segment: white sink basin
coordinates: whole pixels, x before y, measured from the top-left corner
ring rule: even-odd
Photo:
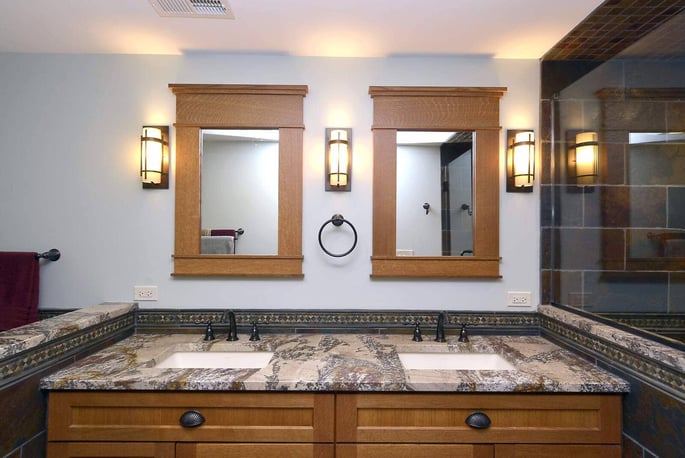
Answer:
[[[471,353],[418,353],[398,353],[401,362],[405,369],[412,370],[515,370],[515,367],[504,358],[497,354]]]
[[[250,351],[242,352],[211,352],[202,351],[198,352],[174,352],[156,364],[155,367],[160,368],[253,368],[261,369],[266,366],[273,356],[273,352],[254,352]]]

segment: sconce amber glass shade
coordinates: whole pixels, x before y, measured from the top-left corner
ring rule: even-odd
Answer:
[[[535,163],[535,143],[534,132],[531,130],[507,130],[507,142],[508,146],[507,157],[507,192],[532,192],[534,183]]]
[[[168,181],[169,161],[168,148],[169,126],[144,126],[142,130],[141,139],[141,155],[140,174],[143,188],[168,189]]]
[[[326,128],[326,143],[327,147],[326,160],[326,174],[325,191],[351,191],[351,129],[331,128]]]
[[[568,166],[569,172],[569,181],[577,185],[591,185],[595,184],[598,176],[598,156],[599,146],[597,132],[582,132],[575,135],[575,143],[569,150],[569,162]]]

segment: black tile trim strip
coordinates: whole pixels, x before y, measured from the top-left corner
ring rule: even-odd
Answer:
[[[665,332],[670,331],[678,331],[685,332],[685,314],[661,314],[645,313],[641,314],[635,313],[615,313],[601,313],[604,317],[626,325],[640,328],[653,329],[657,329]]]
[[[646,383],[654,385],[655,381],[666,391],[681,399],[685,399],[685,377],[683,373],[668,366],[661,364],[657,361],[632,352],[623,347],[611,343],[552,318],[545,316],[540,316],[542,336],[572,343],[574,348],[582,353],[590,354],[604,361],[608,366],[617,365],[623,370],[638,378]]]
[[[45,368],[56,364],[76,354],[88,351],[88,349],[107,339],[132,333],[134,329],[134,316],[132,312],[87,328],[79,332],[68,335],[58,339],[52,340],[3,360],[0,366],[0,388],[16,382],[18,379],[26,377]]]
[[[78,310],[80,309],[38,309],[38,319],[43,320],[55,317],[67,313]]]

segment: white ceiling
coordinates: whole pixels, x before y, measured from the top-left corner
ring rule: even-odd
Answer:
[[[244,0],[228,0],[236,19],[161,18],[147,0],[0,0],[0,52],[47,53],[179,54],[185,52],[222,52],[275,53],[302,56],[373,57],[399,55],[485,55],[500,58],[539,58],[603,1],[599,0]]]

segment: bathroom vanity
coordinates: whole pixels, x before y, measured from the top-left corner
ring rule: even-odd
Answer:
[[[259,342],[214,340],[202,341],[202,336],[183,334],[134,335],[42,380],[41,387],[49,391],[48,457],[295,457],[337,458],[430,457],[619,457],[621,452],[621,395],[630,388],[627,383],[538,336],[475,336],[466,344],[451,336],[446,343],[412,341],[408,335],[329,334],[265,335]],[[194,354],[216,353],[217,358],[248,352],[271,354],[269,359],[255,367],[212,367],[213,358],[193,358]],[[401,354],[425,353],[435,366],[416,368],[400,359]],[[487,361],[494,354],[511,364],[512,370]],[[177,354],[191,355],[174,363],[164,363]],[[448,370],[435,368],[441,363],[456,367]],[[196,359],[202,367],[190,367]]]
[[[490,457],[575,456],[620,457],[620,394],[482,394],[428,393],[286,393],[224,392],[220,393],[162,392],[94,392],[51,392],[48,455],[52,457],[128,456],[173,457],[335,457],[349,458],[418,457]],[[182,427],[178,421],[189,412],[200,415],[205,420],[197,427]],[[491,425],[483,430],[468,425],[467,421],[476,412],[490,419]]]

